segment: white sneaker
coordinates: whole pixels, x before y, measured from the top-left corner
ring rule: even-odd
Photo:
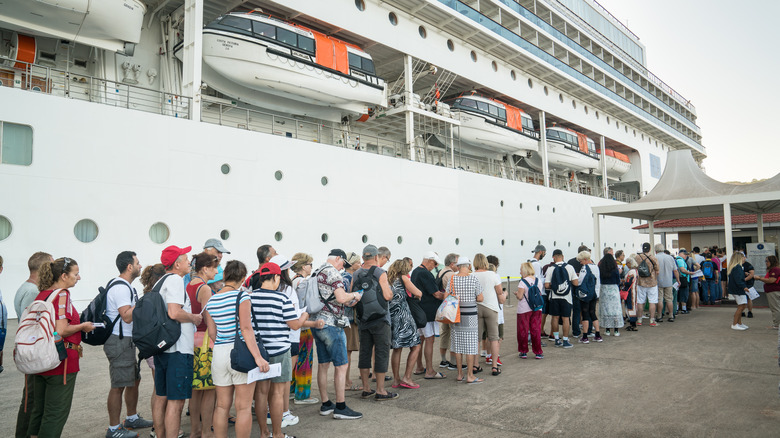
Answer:
[[[486,350],[482,350],[480,354],[481,357],[486,357],[487,353]]]
[[[315,404],[319,403],[319,399],[315,398],[308,398],[306,399],[300,400],[296,399],[294,400],[294,404],[299,405],[304,405]]]
[[[292,426],[298,424],[299,420],[299,418],[288,411],[283,415],[283,419],[281,427],[283,428],[288,426]]]
[[[748,329],[749,327],[743,324],[738,324],[742,327],[743,327],[744,330]]]
[[[739,324],[735,325],[733,325],[732,324],[731,329],[736,330],[742,331],[747,329],[747,327]]]
[[[617,337],[621,336],[620,335],[620,332],[614,332],[614,336]]]

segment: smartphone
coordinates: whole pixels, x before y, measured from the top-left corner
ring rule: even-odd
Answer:
[[[93,326],[96,328],[104,328],[105,326],[105,324],[103,323],[93,323]]]

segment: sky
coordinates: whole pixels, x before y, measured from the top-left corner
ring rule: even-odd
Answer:
[[[780,172],[780,161],[774,159],[779,153],[780,137],[769,133],[780,123],[780,58],[777,54],[780,41],[780,27],[776,23],[776,17],[780,16],[780,2],[747,2],[743,4],[721,0],[596,0],[638,36],[645,47],[648,69],[695,105],[707,157],[702,164],[709,176],[721,181],[749,181],[771,177]]]

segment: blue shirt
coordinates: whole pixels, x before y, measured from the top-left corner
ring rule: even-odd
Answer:
[[[224,344],[230,344],[234,342],[237,330],[236,317],[236,305],[237,293],[241,293],[240,303],[243,303],[251,298],[246,292],[233,290],[214,295],[210,298],[204,310],[208,313],[214,321],[216,326],[216,338],[214,341],[215,345]],[[240,331],[238,336],[243,340]]]

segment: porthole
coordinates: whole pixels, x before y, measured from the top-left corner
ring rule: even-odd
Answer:
[[[547,87],[548,86],[544,86],[543,90],[545,95],[549,95],[549,91]]]
[[[624,125],[624,129],[626,133],[628,133],[628,129],[627,125]]]
[[[365,4],[364,0],[355,0],[355,4],[356,8],[360,11],[365,11]]]
[[[479,242],[480,246],[483,246],[484,244],[484,239],[481,238]]]
[[[523,203],[519,203],[519,208],[522,209],[523,207]]]
[[[576,109],[576,101],[574,100],[571,101],[572,107],[574,109]]]
[[[587,106],[585,106],[584,109],[585,114],[588,114],[589,111]]]
[[[511,70],[510,72],[510,76],[513,81],[516,80],[516,74],[514,70]]]
[[[451,39],[448,39],[447,42],[447,46],[450,51],[453,52],[455,48],[454,43]]]
[[[616,128],[619,129],[619,121],[616,121]]]
[[[149,230],[149,237],[154,243],[161,244],[167,241],[170,235],[170,231],[167,225],[161,222],[157,222],[152,225]]]
[[[634,128],[633,132],[633,136],[636,137],[636,131]]]
[[[540,205],[537,205],[536,209],[538,210],[536,211],[540,211]]]
[[[424,26],[419,26],[418,28],[418,32],[421,38],[425,39],[426,37],[427,39],[427,32]]]
[[[283,172],[279,170],[277,170],[274,175],[275,179],[278,181],[282,180],[283,176]]]
[[[7,217],[0,215],[0,241],[4,240],[9,237],[12,231],[12,225],[10,221]]]
[[[596,119],[599,119],[599,112],[597,111],[596,110],[595,115]]]
[[[559,100],[562,104],[564,102],[564,98],[562,94],[559,94]]]
[[[281,231],[277,231],[276,233],[275,231],[274,238],[276,242],[281,241],[283,238],[283,234]]]
[[[428,244],[431,245],[433,244],[433,239],[434,238],[430,237],[428,239]]]
[[[402,244],[403,240],[403,237],[399,235],[397,238],[397,242],[398,244]]]
[[[553,206],[552,212],[555,213],[556,212],[556,208],[554,207]]]
[[[326,186],[328,183],[329,182],[327,177],[325,176],[324,175],[321,179],[321,184],[324,186]]]
[[[223,229],[220,233],[220,238],[223,240],[228,240],[230,236],[230,234],[228,230],[227,229]]]
[[[556,247],[557,245],[557,241],[554,241],[553,243],[553,247]]]
[[[226,175],[230,173],[231,169],[230,165],[226,163],[221,165],[221,172]]]
[[[323,242],[327,242],[329,237],[327,233],[323,233],[321,236],[322,243]]]
[[[533,83],[532,79],[529,78],[527,82],[529,88],[533,88]]]
[[[459,245],[459,238],[456,238],[455,240],[455,244],[458,245]]]
[[[494,61],[492,61],[491,64],[491,66],[494,72],[497,72],[498,67],[496,62]]]
[[[474,62],[477,62],[477,56],[476,52],[472,50],[470,53],[471,60]]]
[[[571,247],[571,242],[568,242],[568,247]]]
[[[398,20],[396,14],[392,12],[390,12],[388,16],[388,18],[390,22],[393,26],[396,26],[398,24]]]
[[[644,141],[644,134],[641,134],[641,140]]]
[[[362,235],[361,239],[363,243],[367,243],[368,241],[368,236],[366,235]]]
[[[608,116],[607,115],[606,120],[607,124],[610,124],[610,117]]]
[[[521,240],[521,246],[524,246],[524,240]]]
[[[504,246],[505,245],[505,241],[503,238],[501,241],[501,245]]]
[[[84,243],[88,243],[94,241],[97,237],[98,233],[98,229],[97,224],[93,221],[89,219],[82,219],[75,224],[74,229],[74,234],[76,238],[80,241]]]
[[[502,199],[500,202],[500,206],[503,207],[504,206],[504,202]]]

